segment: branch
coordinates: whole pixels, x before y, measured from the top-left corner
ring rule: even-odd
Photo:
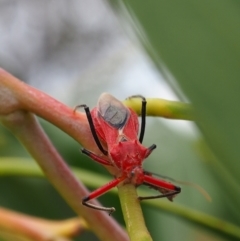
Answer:
[[[122,209],[128,233],[131,241],[152,241],[152,239],[146,227],[141,208],[137,193],[136,188],[133,184],[124,184],[118,187],[118,192]]]
[[[194,115],[193,110],[191,104],[175,101],[171,101],[163,99],[155,98],[148,98],[146,99],[147,103],[147,107],[146,112],[147,116],[157,116],[172,119],[190,120],[194,120]],[[124,104],[133,109],[137,112],[138,115],[142,114],[141,113],[141,109],[142,103],[141,99],[135,98],[131,98],[123,101]]]
[[[33,112],[62,129],[86,147],[98,153],[98,151],[89,129],[85,115],[80,113],[74,113],[72,109],[64,105],[45,94],[25,84],[3,70],[0,70],[0,113],[2,122],[21,142],[37,162],[51,183],[59,192],[73,209],[86,220],[88,224],[98,237],[102,240],[128,240],[127,235],[117,223],[105,213],[83,207],[81,203],[82,198],[88,195],[87,189],[80,183],[76,179],[69,168],[53,146],[34,116],[29,112]],[[98,201],[93,201],[98,205]]]
[[[87,226],[84,220],[79,218],[73,218],[61,221],[52,221],[34,217],[16,212],[11,211],[0,207],[0,217],[1,215],[0,224],[0,236],[7,236],[7,237],[11,236],[12,238],[11,240],[21,237],[24,239],[37,241],[60,240],[58,241],[68,240],[73,237],[79,234],[83,230],[87,228]]]
[[[144,202],[144,204],[156,209],[157,211],[161,210],[184,220],[208,229],[214,232],[220,236],[224,236],[231,240],[233,239],[240,240],[240,227],[237,226],[231,223],[185,206],[179,205],[179,204],[161,200],[149,200]],[[17,176],[40,177],[44,177],[42,172],[40,170],[36,165],[36,164],[25,158],[8,158],[4,157],[6,158],[1,158],[0,167],[0,176]],[[94,188],[98,187],[98,186],[108,182],[110,180],[99,174],[83,171],[78,168],[72,168],[73,172],[78,178],[83,180],[85,184]],[[135,216],[133,213],[136,211],[131,208],[139,204],[136,200],[136,190],[130,187],[131,191],[134,194],[129,194],[126,190],[120,189],[119,192],[121,192],[123,197],[121,201],[122,205],[123,212],[127,215]],[[147,196],[151,193],[141,190],[141,195]],[[131,229],[131,222],[127,223],[127,222],[132,220],[126,220],[127,229]],[[114,192],[116,195],[116,190],[112,188],[111,192]]]

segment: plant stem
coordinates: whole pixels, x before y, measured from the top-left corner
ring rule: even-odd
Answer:
[[[18,110],[23,110],[31,112],[44,119],[56,126],[68,134],[80,143],[84,145],[86,149],[91,149],[95,147],[95,143],[92,137],[85,113],[78,112],[74,112],[73,109],[65,105],[46,94],[24,83],[2,69],[0,69],[0,113],[1,115],[5,114],[6,115]],[[97,146],[95,150],[98,150]]]
[[[143,203],[159,211],[160,210],[167,213],[197,225],[203,228],[206,228],[214,232],[218,235],[227,237],[229,239],[235,239],[240,240],[240,227],[224,220],[219,219],[210,215],[204,213],[176,203],[167,202],[158,200],[149,200]],[[26,158],[14,158],[5,157],[1,158],[0,165],[0,176],[17,176],[40,177],[44,177],[42,172],[37,165]],[[72,170],[77,177],[93,188],[108,182],[110,180],[103,176],[98,174],[80,170],[79,168],[72,168]],[[120,194],[120,201],[124,199],[129,197],[122,194],[129,191],[125,191],[121,186],[119,190]],[[123,207],[124,213],[130,212],[129,207],[124,200],[123,201]],[[140,205],[136,202],[130,198],[130,194],[128,194],[130,199],[128,202],[133,201],[133,205]],[[151,193],[141,191],[141,195],[147,196]],[[116,194],[116,190],[114,188],[110,191]],[[131,191],[136,193],[135,188]],[[128,221],[126,221],[126,222],[128,226]]]
[[[32,114],[22,111],[15,112],[1,118],[3,124],[12,131],[14,135],[18,138],[28,151],[38,163],[48,179],[74,210],[87,221],[89,226],[101,240],[128,240],[127,236],[120,226],[111,218],[106,213],[93,210],[84,207],[81,203],[82,198],[88,195],[87,189],[75,178],[69,168],[53,146]],[[98,206],[99,202],[94,201]]]
[[[2,231],[9,234],[16,236],[14,240],[18,237],[26,238],[26,240],[42,241],[53,240],[70,240],[67,239],[75,236],[82,231],[88,228],[84,220],[79,218],[74,218],[58,221],[48,220],[27,215],[17,212],[2,208],[0,208],[0,217],[1,215],[0,224],[0,237]]]
[[[123,214],[126,225],[127,230],[131,241],[152,241],[152,239],[146,227],[141,208],[138,198],[135,186],[132,184],[123,184],[118,187],[118,191],[122,209]]]
[[[53,146],[34,116],[30,112],[36,113],[38,115],[49,121],[63,130],[81,143],[87,148],[94,150],[94,147],[97,148],[91,135],[89,127],[87,123],[85,114],[76,113],[70,108],[32,87],[27,85],[0,68],[0,114],[3,125],[9,129],[21,142],[32,156],[38,163],[45,175],[53,185],[73,209],[86,220],[89,226],[101,240],[116,240],[120,241],[128,239],[127,235],[121,227],[110,217],[105,213],[83,207],[81,200],[88,195],[88,191],[82,183],[78,182],[69,168]],[[97,201],[92,202],[99,205]]]
[[[194,120],[194,115],[192,107],[190,104],[177,101],[171,101],[163,99],[155,98],[148,98],[146,99],[147,103],[147,107],[146,112],[147,116],[157,116],[172,119],[193,120]],[[140,98],[129,98],[131,99],[123,100],[124,104],[136,111],[139,116],[140,116],[142,103]]]

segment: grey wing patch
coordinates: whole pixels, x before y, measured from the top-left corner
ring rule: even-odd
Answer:
[[[101,95],[98,102],[98,109],[99,113],[105,121],[115,128],[117,129],[121,129],[125,125],[128,118],[130,114],[129,110],[118,100],[109,94],[105,93]]]

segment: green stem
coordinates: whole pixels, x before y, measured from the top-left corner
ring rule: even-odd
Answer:
[[[228,222],[212,216],[193,209],[177,204],[161,202],[157,202],[149,199],[148,204],[153,207],[157,208],[182,218],[186,220],[204,227],[215,232],[222,237],[223,236],[236,240],[240,240],[240,227]]]
[[[121,205],[124,218],[126,225],[127,230],[131,241],[152,241],[152,239],[146,227],[141,208],[140,203],[137,196],[136,187],[132,184],[126,184],[118,187],[118,191]]]
[[[157,200],[147,200],[144,204],[165,212],[169,214],[175,215],[177,217],[213,231],[220,236],[224,236],[230,239],[240,239],[240,227],[226,221],[217,218],[212,216],[190,208],[174,203]],[[140,225],[143,227],[146,225],[143,222],[138,225],[138,218],[142,219],[139,204],[136,200],[136,191],[134,187],[128,187],[128,185],[119,188],[119,194],[121,203],[127,227],[130,233],[135,232],[131,230],[139,231]],[[1,158],[0,165],[0,176],[19,176],[40,177],[44,177],[43,173],[35,163],[28,160],[27,162],[26,158],[5,158]],[[73,172],[78,178],[82,180],[88,185],[92,187],[98,187],[98,186],[108,182],[110,180],[100,175],[94,172],[94,174],[85,170],[84,171],[77,168],[72,168]],[[132,219],[127,218],[131,215],[134,219],[134,224],[130,224]],[[141,191],[141,195],[149,195],[149,193]],[[115,188],[110,191],[116,193]],[[139,228],[134,228],[138,226]]]
[[[147,116],[157,116],[172,119],[193,120],[194,120],[194,115],[192,107],[190,104],[177,101],[172,101],[156,98],[147,98],[147,110],[146,112]],[[131,98],[133,99],[128,99],[124,101],[124,104],[133,109],[140,115],[141,111],[141,106],[142,104],[141,99],[135,98]]]

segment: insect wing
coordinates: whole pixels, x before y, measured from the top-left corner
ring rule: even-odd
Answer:
[[[124,106],[121,102],[109,94],[105,93],[100,96],[97,107],[100,115],[108,124],[116,129],[122,129],[125,125],[130,115],[129,109]]]
[[[126,124],[129,118],[130,114],[130,113],[129,109],[124,106],[121,102],[109,94],[105,93],[103,93],[100,97],[98,101],[97,107],[94,108],[91,112],[91,114],[97,134],[101,140],[105,142],[108,147],[112,144],[115,143],[119,135],[120,130],[122,130]]]
[[[138,129],[139,126],[138,121],[138,117],[136,113],[132,110],[123,105],[121,102],[109,94],[105,93],[100,96],[97,106],[91,112],[91,113],[96,131],[99,137],[107,144],[108,148],[112,145],[118,141],[130,140],[137,139]]]

